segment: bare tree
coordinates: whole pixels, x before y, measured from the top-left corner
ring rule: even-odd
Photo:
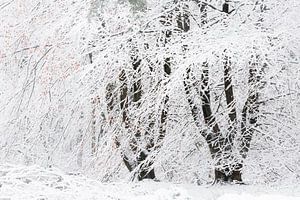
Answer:
[[[252,137],[254,133],[257,123],[259,107],[258,105],[259,77],[260,72],[258,70],[261,64],[258,60],[259,55],[254,55],[249,63],[248,88],[249,86],[248,96],[243,108],[241,115],[242,120],[240,123],[241,129],[238,129],[238,123],[236,104],[236,99],[234,95],[232,76],[232,64],[230,56],[227,55],[227,51],[225,48],[223,55],[223,69],[224,91],[227,107],[228,119],[228,124],[226,132],[223,134],[221,129],[211,106],[212,102],[211,96],[212,90],[210,87],[210,65],[208,62],[204,62],[201,67],[202,73],[200,80],[196,77],[192,75],[191,69],[188,69],[186,78],[184,82],[187,99],[191,109],[193,117],[197,125],[200,129],[200,133],[205,139],[207,143],[212,157],[215,161],[215,182],[235,182],[242,183],[242,177],[243,159],[245,159],[249,150]],[[193,87],[200,87],[196,89],[201,98],[202,103],[201,107],[197,106],[190,94]],[[201,4],[202,27],[207,23],[206,16],[206,4]],[[230,15],[229,5],[226,1],[223,5],[223,12]],[[201,111],[208,130],[201,130]],[[240,156],[236,156],[233,151],[240,142]],[[239,130],[241,135],[240,140],[241,142],[235,140],[238,133]],[[200,81],[200,86],[195,83]]]

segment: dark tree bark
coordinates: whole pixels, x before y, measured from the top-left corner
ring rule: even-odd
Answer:
[[[238,171],[232,171],[232,166],[225,165],[220,163],[227,163],[223,160],[231,158],[232,142],[233,133],[231,132],[225,137],[221,134],[219,126],[212,112],[211,105],[210,91],[209,82],[209,65],[206,63],[204,63],[203,68],[201,82],[201,90],[200,94],[202,102],[202,111],[205,123],[212,130],[207,134],[206,139],[213,159],[217,160],[217,166],[219,166],[215,168],[215,183],[224,182],[230,182],[235,180],[240,182],[241,180],[241,177]],[[227,100],[233,100],[231,97]],[[231,128],[228,131],[232,131]],[[228,93],[231,90],[227,91]]]
[[[241,148],[240,152],[243,158],[245,159],[249,150],[251,141],[257,125],[258,114],[259,110],[258,95],[258,89],[260,77],[258,70],[258,56],[252,56],[253,61],[251,63],[250,61],[249,72],[248,86],[249,85],[248,97],[244,105],[242,112],[241,133],[242,135]]]
[[[134,103],[138,103],[140,100],[142,96],[142,91],[141,78],[139,77],[141,70],[140,65],[142,61],[140,58],[139,60],[137,56],[133,56],[135,57],[132,57],[133,67],[135,74],[135,79],[133,85],[133,101]]]
[[[128,129],[129,127],[128,114],[128,90],[127,79],[126,74],[124,70],[122,70],[120,75],[119,76],[119,80],[121,84],[120,91],[120,105],[122,116],[122,121],[125,127],[125,129]],[[130,162],[127,156],[123,153],[121,155],[124,163],[127,168],[130,172],[134,169],[134,163],[130,163]],[[119,147],[120,145],[120,143],[117,139],[116,141],[116,146]],[[135,149],[135,145],[133,145],[134,147]]]
[[[128,116],[127,111],[128,113],[128,92],[127,79],[126,74],[124,70],[122,70],[120,75],[119,78],[121,84],[120,93],[120,106],[122,114],[122,121],[125,125],[125,128],[127,128],[129,127]]]
[[[146,150],[150,151],[153,147],[156,150],[160,148],[162,144],[162,142],[165,137],[167,129],[166,130],[167,125],[168,107],[169,97],[170,96],[166,95],[162,103],[159,130],[159,135],[156,142],[152,141],[151,143],[147,145]],[[140,151],[138,158],[138,165],[140,168],[138,172],[138,180],[142,180],[146,178],[151,179],[155,179],[155,174],[153,166],[153,162],[147,162],[146,160],[148,156],[144,151]],[[169,43],[173,31],[171,27],[172,21],[173,13],[166,13],[166,15],[162,16],[160,22],[165,26],[166,30],[163,31],[164,38],[162,41],[164,46]],[[177,25],[179,31],[183,32],[187,32],[190,28],[190,23],[189,18],[187,12],[187,5],[183,4],[185,12],[181,13],[176,17]],[[138,81],[134,82],[134,86],[133,88],[134,92],[134,96],[133,101],[138,102],[142,96],[141,91],[141,83],[139,79]],[[166,57],[163,63],[163,67],[164,77],[167,77],[171,75],[171,63],[172,57]],[[133,63],[134,69],[136,71],[140,69],[139,66],[141,62],[136,56]],[[150,123],[149,128],[150,128],[154,125]],[[174,9],[177,11],[179,10]]]
[[[137,167],[140,167],[137,171],[137,177],[139,181],[143,180],[144,179],[155,179],[155,172],[153,166],[152,168],[153,163],[152,161],[148,162],[147,161],[148,156],[148,152],[150,152],[153,145],[154,144],[148,144],[146,148],[147,153],[140,149],[137,150],[138,155],[137,160]],[[142,86],[140,74],[141,70],[141,66],[140,66],[142,61],[141,58],[140,60],[136,54],[132,59],[133,63],[133,68],[135,72],[135,79],[133,85],[133,102],[137,104],[137,109],[140,105],[140,101],[142,97]],[[139,140],[141,135],[138,129],[137,131],[134,140]],[[145,135],[149,135],[149,131],[146,131]]]
[[[139,153],[138,160],[139,167],[138,174],[138,180],[140,181],[144,179],[155,179],[155,172],[153,166],[152,168],[153,163],[152,161],[148,162],[146,162],[148,155],[142,151]]]
[[[224,66],[224,90],[228,113],[229,122],[228,130],[226,130],[226,134],[221,134],[221,131],[216,119],[212,111],[211,104],[211,90],[209,86],[209,64],[206,62],[202,64],[201,86],[200,91],[195,84],[197,78],[191,75],[191,70],[188,68],[186,78],[184,81],[185,91],[189,105],[191,109],[193,118],[197,127],[201,128],[201,110],[204,121],[209,130],[206,131],[200,130],[201,135],[204,137],[208,145],[212,158],[216,161],[215,174],[215,183],[242,182],[242,175],[241,171],[243,166],[241,161],[235,159],[232,152],[234,143],[235,136],[237,135],[237,115],[232,80],[232,74],[230,58],[226,54],[226,49],[225,52],[225,56],[223,64]],[[204,26],[207,22],[207,4],[200,4],[201,18],[201,25]],[[197,88],[196,89],[201,98],[201,108],[196,105],[191,95],[193,86]],[[223,6],[222,12],[229,14],[229,6],[227,2]],[[245,104],[249,104],[255,99],[254,95],[250,95],[249,99]],[[242,125],[242,132],[246,134],[245,128],[246,126],[245,121]],[[248,106],[245,106],[243,113],[245,120]],[[246,138],[244,146],[250,145],[250,140]],[[256,119],[252,119],[252,123],[256,123]]]
[[[230,170],[226,170],[231,174],[231,177],[225,178],[225,182],[235,181],[240,182],[242,182],[242,176],[241,172],[242,166],[243,168],[242,162],[237,159],[232,155],[232,151],[234,143],[235,136],[237,135],[237,121],[236,102],[234,96],[232,81],[232,76],[231,63],[230,58],[226,55],[226,51],[225,49],[224,66],[224,87],[227,106],[229,119],[228,133],[226,138],[224,150],[228,152],[227,153],[230,158],[230,159],[235,162],[230,166]]]
[[[205,139],[208,145],[212,158],[215,160],[218,167],[215,168],[215,183],[226,182],[241,182],[242,180],[241,174],[242,164],[239,162],[237,162],[232,165],[221,164],[226,162],[227,159],[233,160],[232,155],[233,137],[235,136],[236,132],[232,132],[232,128],[229,127],[227,137],[224,137],[221,133],[219,126],[212,112],[211,105],[210,91],[209,82],[209,65],[205,62],[202,67],[203,68],[201,80],[201,86],[200,95],[202,103],[201,108],[202,113],[205,124],[209,127],[209,131],[201,131],[201,134]],[[200,110],[193,100],[193,98],[191,95],[192,84],[186,82],[191,80],[191,73],[190,68],[187,72],[187,76],[185,82],[184,80],[185,91],[187,98],[189,104],[192,112],[192,115],[198,127],[201,128],[201,123]],[[232,96],[228,102],[230,105],[233,100]],[[231,113],[228,114],[232,117]],[[236,118],[233,119],[236,120]]]
[[[228,5],[227,1],[223,4],[222,11],[224,12],[228,14],[229,14],[229,3]]]
[[[131,57],[134,74],[134,81],[131,87],[127,85],[128,83],[124,70],[122,71],[119,79],[122,85],[120,92],[120,107],[122,111],[122,121],[125,125],[125,129],[130,129],[130,119],[128,119],[129,93],[128,92],[130,87],[133,94],[132,97],[132,101],[137,109],[140,107],[140,103],[142,96],[142,92],[141,71],[141,64],[142,60],[136,55],[135,51]],[[148,156],[148,152],[153,145],[152,144],[148,144],[145,150],[139,146],[138,142],[141,138],[141,133],[138,127],[131,127],[135,132],[131,139],[130,144],[131,150],[137,155],[136,159],[130,162],[127,156],[122,152],[122,157],[125,165],[130,172],[135,171],[135,175],[139,181],[146,179],[155,179],[155,174],[153,166],[153,162],[147,160]],[[145,134],[149,134],[147,131]]]

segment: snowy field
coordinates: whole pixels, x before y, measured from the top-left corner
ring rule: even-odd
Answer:
[[[203,186],[187,185],[163,183],[150,181],[144,181],[140,183],[102,183],[82,176],[74,175],[68,175],[56,169],[49,170],[36,166],[30,166],[0,165],[0,200],[18,199],[23,200],[30,200],[34,199],[39,200],[67,200],[71,199],[101,200],[187,200],[300,200],[300,186],[280,187],[252,186],[248,185],[240,186]]]

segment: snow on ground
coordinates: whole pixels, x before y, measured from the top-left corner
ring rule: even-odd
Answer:
[[[165,183],[149,181],[145,181],[138,183],[102,183],[82,176],[74,175],[68,175],[56,169],[46,169],[36,166],[32,166],[0,165],[0,200],[11,200],[15,199],[26,200],[100,200],[300,200],[300,186],[286,187],[277,188],[256,186],[201,186],[177,184]]]

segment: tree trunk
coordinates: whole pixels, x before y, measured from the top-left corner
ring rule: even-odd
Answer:
[[[192,86],[194,86],[193,80],[196,77],[191,77],[191,70],[187,69],[187,75],[184,81],[185,91],[189,105],[191,109],[193,118],[197,127],[201,128],[200,111],[201,109],[204,120],[209,130],[200,130],[201,135],[204,137],[207,143],[212,157],[216,162],[214,183],[242,183],[242,175],[241,170],[243,166],[241,162],[235,159],[232,153],[234,139],[237,133],[237,115],[235,106],[235,102],[232,83],[231,65],[230,58],[225,54],[224,69],[224,86],[225,96],[228,110],[229,122],[229,127],[227,131],[227,135],[224,137],[221,133],[221,131],[216,119],[212,111],[211,104],[211,90],[209,86],[209,65],[206,61],[202,66],[201,86],[200,91],[196,88],[197,91],[201,98],[201,108],[200,108],[194,103],[191,91]],[[204,26],[207,22],[207,13],[205,4],[200,4],[201,18],[201,25]],[[223,6],[223,12],[229,13],[229,7],[226,2]],[[234,164],[230,163],[234,162]]]
[[[140,181],[144,179],[155,179],[155,174],[153,166],[152,168],[153,162],[145,162],[147,158],[147,156],[144,152],[140,152],[138,159],[139,164],[141,165],[139,170],[138,171],[138,180]],[[142,163],[143,162],[145,163]]]
[[[130,128],[130,123],[128,116],[128,106],[129,100],[128,91],[130,87],[133,94],[132,97],[132,101],[137,109],[140,107],[140,101],[142,97],[142,84],[140,74],[141,68],[141,64],[142,60],[136,55],[135,48],[131,57],[133,69],[135,73],[134,74],[134,81],[132,87],[127,85],[128,83],[125,72],[123,69],[119,78],[122,86],[120,92],[120,101],[121,99],[120,105],[122,112],[122,121],[125,126],[125,130]],[[140,140],[141,134],[139,128],[135,127],[131,127],[134,128],[135,133],[130,140],[130,147],[132,151],[136,154],[138,154],[137,158],[130,162],[129,158],[122,152],[122,158],[125,165],[130,172],[135,171],[134,178],[136,178],[140,181],[144,179],[155,179],[155,174],[153,166],[152,168],[153,162],[147,162],[148,155],[140,149],[144,149],[141,147],[139,147],[138,141]],[[147,146],[146,148],[148,151],[149,149]],[[152,146],[149,143],[148,146]]]
[[[140,151],[137,160],[137,167],[139,167],[138,171],[137,172],[137,177],[139,181],[143,180],[144,179],[155,179],[155,174],[154,169],[152,166],[153,162],[147,162],[147,159],[148,155],[142,151]],[[135,55],[132,58],[133,64],[133,68],[135,72],[135,80],[133,84],[133,102],[137,104],[137,109],[140,105],[140,101],[142,97],[142,86],[140,74],[141,69],[140,66],[142,60],[140,59]],[[140,132],[138,130],[135,135],[135,140],[139,140],[140,136]],[[149,148],[155,145],[153,144],[148,144],[146,148],[146,150],[150,150]],[[146,134],[150,134],[147,131]]]
[[[258,90],[260,77],[257,69],[258,67],[258,56],[252,56],[252,61],[250,62],[249,71],[249,77],[248,84],[249,86],[248,97],[245,103],[242,112],[241,132],[242,134],[241,148],[240,153],[245,160],[246,157],[250,147],[250,143],[256,127],[257,125],[258,114],[259,110],[258,99]]]
[[[225,170],[227,169],[223,170],[215,169],[215,178],[214,183],[242,183],[242,174],[240,170],[234,170],[229,174],[226,173],[230,170],[229,169]]]

